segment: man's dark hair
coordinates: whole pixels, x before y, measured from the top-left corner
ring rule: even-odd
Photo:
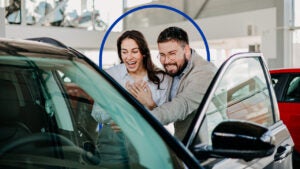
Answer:
[[[158,43],[166,42],[171,40],[175,40],[175,41],[183,43],[185,46],[185,44],[189,44],[189,41],[187,33],[182,29],[178,27],[169,27],[167,28],[160,33],[158,37],[157,42]]]

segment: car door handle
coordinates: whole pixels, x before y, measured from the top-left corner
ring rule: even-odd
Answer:
[[[283,146],[279,146],[277,149],[277,151],[274,157],[274,161],[278,161],[282,160],[288,156],[288,155],[292,153],[292,146],[291,146],[287,144],[288,145]]]

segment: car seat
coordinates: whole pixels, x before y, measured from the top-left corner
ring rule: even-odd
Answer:
[[[298,79],[293,83],[288,90],[287,95],[285,101],[289,101],[298,102],[300,101],[300,78]]]
[[[20,107],[16,89],[14,85],[11,81],[2,79],[0,79],[0,110],[1,108],[0,117],[0,147],[18,138],[20,138],[27,135],[31,133],[28,127],[23,123],[19,121],[19,119]]]
[[[298,85],[295,91],[294,90],[295,101],[300,101],[300,84],[298,84]]]

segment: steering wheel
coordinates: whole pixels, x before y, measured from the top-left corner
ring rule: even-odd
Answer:
[[[61,135],[53,133],[39,133],[31,135],[30,135],[13,141],[0,148],[0,157],[6,153],[11,151],[21,146],[36,142],[53,142],[53,140],[59,140],[60,143],[64,145],[71,146],[76,146],[72,141],[65,137]]]
[[[89,162],[90,163],[94,164],[98,164],[100,161],[98,157],[85,150],[80,148],[77,146],[70,140],[64,136],[54,133],[39,133],[31,135],[18,139],[11,142],[4,146],[5,147],[0,148],[0,157],[9,152],[21,146],[26,145],[31,143],[40,142],[53,142],[53,140],[59,140],[60,144],[72,147],[74,148],[70,149],[66,147],[68,151],[72,151],[75,153],[81,154],[84,160]]]

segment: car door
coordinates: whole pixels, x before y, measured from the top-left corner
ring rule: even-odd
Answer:
[[[300,130],[299,132],[300,125],[298,121],[300,120],[299,109],[300,111],[300,73],[281,73],[275,74],[277,73],[271,73],[271,76],[276,94],[281,118],[287,126],[294,140],[295,144],[295,150],[300,153],[300,148],[298,144],[297,143],[299,142],[300,138]]]
[[[224,140],[223,144],[227,144],[224,149],[234,147],[233,151],[213,156],[204,156],[200,153],[194,154],[205,168],[292,168],[291,156],[292,148],[294,144],[286,127],[279,118],[279,113],[274,92],[270,82],[270,78],[265,65],[262,55],[258,53],[243,53],[232,56],[221,66],[213,80],[199,108],[195,118],[184,140],[184,142],[189,149],[195,153],[195,148],[204,145],[210,145],[214,148],[213,138],[217,136],[212,136],[212,134],[218,124],[228,121],[237,121],[241,123],[241,126],[245,123],[251,123],[263,127],[268,131],[263,136],[268,135],[268,142],[274,144],[274,151],[271,151],[270,156],[266,153],[262,156],[257,153],[253,153],[251,158],[245,157],[241,150],[248,147],[248,153],[254,149],[260,149],[254,145],[251,149],[247,142],[240,141],[238,145],[232,145]],[[247,129],[236,125],[235,128],[240,128],[238,132],[242,132]],[[245,135],[240,135],[237,137],[249,137],[246,131]],[[259,140],[263,140],[267,138],[260,137]]]

